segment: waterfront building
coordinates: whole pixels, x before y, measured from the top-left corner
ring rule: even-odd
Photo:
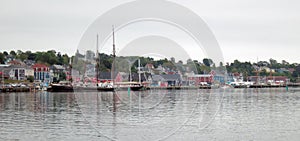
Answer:
[[[0,66],[0,70],[3,74],[3,76],[5,79],[20,80],[26,80],[26,74],[25,76],[26,68],[24,66],[16,65],[12,65],[8,64],[10,65],[2,65]]]
[[[44,82],[50,82],[50,71],[49,67],[45,66],[47,65],[41,64],[36,64],[31,67],[34,69],[34,79],[37,80]]]
[[[26,74],[25,76],[26,68],[21,66],[17,66],[13,65],[15,66],[10,66],[10,70],[11,68],[9,75],[10,73],[10,79],[17,80],[26,80]]]
[[[25,69],[25,75],[27,78],[31,76],[34,76],[34,69],[32,67],[26,66]]]
[[[208,84],[214,83],[213,82],[214,80],[213,75],[209,74],[197,74],[193,75],[189,75],[187,78],[190,86],[191,85],[197,86],[203,83],[204,82]]]

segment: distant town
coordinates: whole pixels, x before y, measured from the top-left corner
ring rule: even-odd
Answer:
[[[291,82],[296,83],[300,82],[299,76],[300,72],[300,65],[297,63],[290,63],[284,60],[279,62],[273,58],[266,61],[257,61],[256,63],[235,61],[230,63],[225,63],[215,64],[210,58],[204,58],[202,61],[189,59],[176,61],[174,57],[157,60],[149,57],[127,57],[117,56],[115,59],[115,77],[111,78],[112,65],[114,60],[112,55],[101,53],[97,54],[91,50],[81,54],[77,51],[74,56],[70,56],[51,50],[44,52],[34,52],[28,51],[24,52],[19,50],[17,51],[6,51],[0,52],[0,76],[2,84],[11,83],[30,83],[34,82],[49,83],[56,83],[67,80],[70,81],[94,82],[97,74],[99,75],[98,81],[111,81],[118,78],[118,81],[139,81],[140,78],[142,82],[148,82],[154,86],[177,86],[190,85],[197,86],[203,84],[209,84],[213,83],[226,84],[242,82],[253,82],[250,84],[275,84],[282,85]],[[138,73],[142,73],[142,77],[138,78]],[[132,62],[127,60],[133,60]]]

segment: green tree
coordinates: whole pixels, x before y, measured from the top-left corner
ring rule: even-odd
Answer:
[[[61,57],[63,58],[62,61],[63,59],[63,64],[66,65],[68,65],[70,60],[69,56],[66,54],[65,54]]]
[[[52,50],[51,51],[47,51],[46,55],[48,58],[47,57],[47,61],[50,65],[57,64],[58,64],[59,60],[58,62],[58,59],[55,54],[56,52]]]
[[[4,54],[0,52],[0,63],[3,64],[5,63],[5,55]]]
[[[5,52],[4,50],[3,54],[6,56],[8,56],[9,55],[6,50]]]
[[[10,55],[14,57],[16,57],[16,55],[17,55],[15,51],[11,50],[13,51],[10,51]]]
[[[205,58],[203,60],[203,64],[204,64],[209,67],[213,64],[213,61],[211,59]]]
[[[57,55],[57,64],[59,65],[63,65],[63,58],[60,52],[58,52]]]
[[[26,59],[31,60],[36,60],[37,54],[35,53],[30,52],[32,51],[26,51],[26,53],[28,56],[28,58]]]
[[[45,63],[50,65],[57,64],[58,62],[58,58],[56,56],[55,51],[51,50],[50,51],[44,52],[37,52],[36,55],[35,60],[36,62]]]
[[[22,60],[23,61],[27,59],[28,59],[28,55],[20,50],[18,50],[17,53],[17,57],[15,58]]]
[[[17,55],[23,54],[24,53],[20,50],[17,50]]]
[[[181,60],[179,60],[178,63],[179,64],[183,65],[183,61]]]

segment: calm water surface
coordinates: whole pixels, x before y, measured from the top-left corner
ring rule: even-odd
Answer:
[[[56,93],[41,92],[35,93],[0,93],[0,140],[101,140],[208,140],[299,140],[300,136],[300,90],[292,89],[288,92],[283,89],[220,89],[216,90],[155,90],[139,92],[130,92],[124,91],[114,92],[90,92]]]

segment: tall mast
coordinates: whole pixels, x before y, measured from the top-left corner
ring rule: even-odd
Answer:
[[[115,49],[115,39],[114,30],[114,26],[112,27],[113,29],[113,36],[112,34],[113,38],[113,57],[115,58],[116,57],[115,52],[116,52]]]
[[[72,57],[70,57],[69,64],[69,74],[70,76],[69,81],[71,81],[71,84],[73,80],[72,75]]]
[[[112,75],[113,84],[115,84],[114,74],[115,70],[115,56],[116,58],[115,51],[116,53],[115,48],[115,41],[114,28],[114,24],[112,27],[113,44],[113,61],[112,68],[112,72],[111,77]]]
[[[139,84],[141,84],[141,76],[140,63],[140,59],[138,59],[138,68],[139,80]]]
[[[96,86],[98,86],[98,81],[99,77],[98,79],[99,75],[99,63],[98,60],[99,62],[99,58],[98,45],[99,45],[98,40],[98,33],[97,35],[96,49]]]
[[[87,56],[87,52],[85,52],[84,61],[84,78],[83,79],[87,76],[86,74],[86,70]],[[83,81],[84,81],[85,80],[83,80]]]

